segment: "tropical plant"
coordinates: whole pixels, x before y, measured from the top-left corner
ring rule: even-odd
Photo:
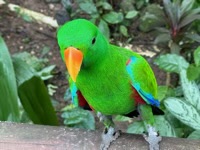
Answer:
[[[192,70],[188,70],[189,67],[189,63],[181,56],[179,56],[175,54],[166,54],[168,55],[163,55],[156,59],[156,64],[161,68],[168,72],[173,72],[178,73],[180,77],[180,81],[181,93],[178,97],[174,97],[176,96],[175,94],[170,96],[163,100],[163,103],[166,109],[171,115],[177,119],[184,125],[185,134],[181,134],[181,137],[185,137],[197,139],[200,139],[200,108],[200,89],[195,81],[189,81],[187,77],[187,71],[191,71]],[[198,64],[200,60],[199,53],[199,49],[197,49],[194,53],[195,62]],[[184,127],[179,122],[179,129],[180,131],[180,127]],[[198,69],[195,69],[198,71],[199,67]]]
[[[66,9],[70,15],[70,17],[74,19],[78,17],[83,16],[83,18],[87,18],[97,25],[107,38],[109,38],[111,33],[113,37],[117,33],[119,33],[126,37],[128,37],[128,28],[133,20],[135,18],[138,16],[138,12],[135,8],[140,9],[147,3],[148,3],[148,0],[135,1],[129,0],[123,0],[119,2],[119,6],[118,11],[114,11],[114,4],[106,0],[94,1],[96,0],[75,0],[75,1],[78,6],[80,8],[75,10],[77,11],[72,11],[72,3],[68,0],[62,0],[63,5]],[[110,32],[110,30],[114,31]]]
[[[36,72],[33,68],[21,59],[13,55],[12,60],[7,47],[1,36],[0,38],[0,70],[1,74],[0,87],[1,91],[0,104],[0,120],[6,121],[7,120],[18,122],[21,120],[19,111],[23,108],[26,113],[21,113],[22,115],[27,114],[29,118],[34,122],[32,123],[41,124],[58,125],[58,121],[49,96],[48,92],[44,83],[40,76]]]
[[[195,0],[182,0],[184,1],[177,0],[172,2],[171,0],[163,0],[163,8],[158,5],[149,5],[147,9],[147,11],[143,17],[141,17],[140,29],[142,29],[147,32],[148,31],[152,30],[152,29],[157,31],[157,36],[155,39],[155,43],[159,43],[166,44],[168,45],[171,51],[171,53],[174,53],[179,54],[181,50],[182,50],[188,46],[192,47],[191,46],[191,44],[196,42],[200,43],[200,37],[196,31],[191,28],[195,21],[199,20],[200,18],[200,9],[198,8],[194,8]]]

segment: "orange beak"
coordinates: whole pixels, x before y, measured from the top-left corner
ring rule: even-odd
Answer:
[[[76,82],[76,79],[81,67],[82,62],[83,58],[83,53],[75,48],[74,47],[71,47],[67,48],[64,52],[64,57],[66,65],[66,66],[71,77],[74,82]]]

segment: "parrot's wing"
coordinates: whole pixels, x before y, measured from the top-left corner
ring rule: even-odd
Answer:
[[[84,107],[82,108],[87,109],[91,110],[89,105],[79,89],[77,87],[75,83],[71,78],[69,78],[69,82],[70,88],[72,99],[72,103],[73,103],[75,107]]]
[[[160,104],[160,102],[155,98],[157,93],[157,85],[155,77],[149,65],[144,58],[140,56],[138,58],[136,54],[136,56],[131,56],[131,58],[127,61],[126,68],[127,71],[131,80],[131,85],[132,83],[134,93],[137,97],[137,99],[140,95],[139,102],[145,101],[148,104],[150,104],[158,107]]]

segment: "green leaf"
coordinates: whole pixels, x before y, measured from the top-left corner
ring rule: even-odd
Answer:
[[[94,3],[92,2],[81,2],[83,3],[79,3],[79,7],[85,12],[88,14],[97,14],[97,12],[98,14],[97,9]]]
[[[123,36],[128,37],[129,35],[128,36],[128,31],[126,27],[124,25],[120,25],[120,34],[121,32]]]
[[[159,66],[159,68],[160,68],[168,72],[174,72],[179,73],[180,71],[180,69],[187,69],[189,65],[189,63],[181,56],[174,54],[165,54],[167,55],[162,55],[155,60],[155,64]]]
[[[177,98],[176,98],[170,97],[172,98],[167,98],[164,102],[165,107],[170,111],[172,115],[173,115],[182,122],[187,125],[197,130],[200,130],[200,126],[199,122],[200,118],[200,115],[194,107],[188,103],[184,101]]]
[[[182,19],[179,25],[179,28],[182,28],[196,20],[199,20],[200,18],[200,14],[191,14],[187,15],[184,19]]]
[[[131,19],[135,18],[138,14],[138,11],[134,10],[131,11],[130,11],[126,14],[125,18],[127,19]]]
[[[176,134],[173,128],[170,124],[164,117],[165,116],[154,116],[155,122],[155,127],[159,132],[160,135],[163,136],[176,137]],[[144,123],[141,121],[136,121],[134,122],[130,125],[128,126],[127,133],[129,133],[142,134],[145,130],[146,132],[145,126],[144,128]]]
[[[122,22],[124,18],[122,13],[119,13],[112,11],[108,13],[103,15],[102,18],[107,22],[111,24],[116,24]]]
[[[200,130],[195,130],[197,131],[194,131],[186,138],[191,139],[196,139],[200,140]]]
[[[133,123],[129,125],[127,129],[127,133],[142,134],[145,130],[144,123],[141,121],[134,121]]]
[[[200,43],[200,36],[198,34],[194,33],[187,33],[187,32],[183,35],[192,40]]]
[[[194,81],[188,81],[186,74],[186,70],[181,70],[180,74],[181,84],[183,91],[184,97],[187,102],[194,106],[194,108],[196,108],[200,113],[200,91],[197,85]]]
[[[95,128],[95,122],[94,117],[90,111],[84,110],[78,107],[72,107],[70,106],[66,108],[62,114],[61,117],[64,118],[64,124],[70,127],[80,128],[85,129],[89,129],[94,130]]]
[[[194,52],[194,61],[196,65],[196,66],[200,66],[200,47],[198,47]]]
[[[181,47],[177,44],[173,42],[169,44],[171,45],[169,46],[171,51],[171,53],[179,55],[180,53]]]
[[[158,90],[157,97],[159,101],[163,100],[166,96],[168,91],[168,87],[166,86],[158,86]]]
[[[19,58],[13,57],[13,63],[15,70],[17,80],[18,90],[19,97],[23,107],[32,121],[37,124],[54,125],[58,125],[58,121],[56,115],[56,114],[52,105],[51,100],[48,94],[47,88],[46,88],[44,83],[41,79],[41,78],[37,76],[34,70]]]
[[[169,33],[161,33],[163,34],[159,34],[155,39],[154,42],[155,44],[164,43],[168,43],[171,39],[171,37]]]
[[[105,21],[101,19],[98,26],[100,30],[104,35],[108,40],[110,37],[110,31],[108,25]]]
[[[154,4],[149,4],[151,5],[148,5],[146,9],[145,14],[140,17],[140,22],[139,27],[141,31],[147,32],[157,27],[159,27],[165,25],[166,25],[166,20],[164,16],[165,16],[162,8],[158,5]]]
[[[181,14],[183,14],[192,9],[192,8],[194,4],[195,0],[183,0],[181,4]]]
[[[96,3],[96,5],[97,7],[102,6],[104,8],[102,9],[108,10],[112,10],[113,9],[112,6],[113,5],[111,5],[107,2],[100,1]]]
[[[190,65],[187,69],[187,78],[191,81],[196,80],[200,75],[200,66],[198,67],[197,68],[194,64],[190,64]]]
[[[132,121],[132,118],[120,115],[116,115],[114,119],[114,121],[127,122],[125,121],[130,122]]]
[[[176,133],[174,129],[171,125],[165,118],[163,115],[161,116],[154,116],[155,122],[155,126],[157,130],[158,130],[160,135],[162,136],[175,137],[176,137]]]
[[[171,0],[163,0],[164,9],[166,14],[170,21],[170,23],[172,27],[172,28],[176,27],[179,21],[180,17],[180,9],[179,5],[175,2],[171,2]]]
[[[17,91],[17,87],[16,82],[14,70],[12,62],[8,49],[1,36],[0,37],[0,94],[1,92],[0,101],[0,120],[3,121],[7,121],[9,117],[10,119],[8,120],[13,121],[19,121],[19,108],[17,99],[18,99]]]

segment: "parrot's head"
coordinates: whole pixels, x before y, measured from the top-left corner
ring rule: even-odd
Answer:
[[[66,23],[66,24],[60,27],[57,33],[57,38],[60,49],[61,55],[66,64],[69,73],[73,81],[76,82],[76,78],[81,68],[82,69],[90,67],[99,62],[104,58],[105,54],[108,50],[108,45],[109,45],[107,40],[97,27],[89,21],[82,19],[77,19]]]

